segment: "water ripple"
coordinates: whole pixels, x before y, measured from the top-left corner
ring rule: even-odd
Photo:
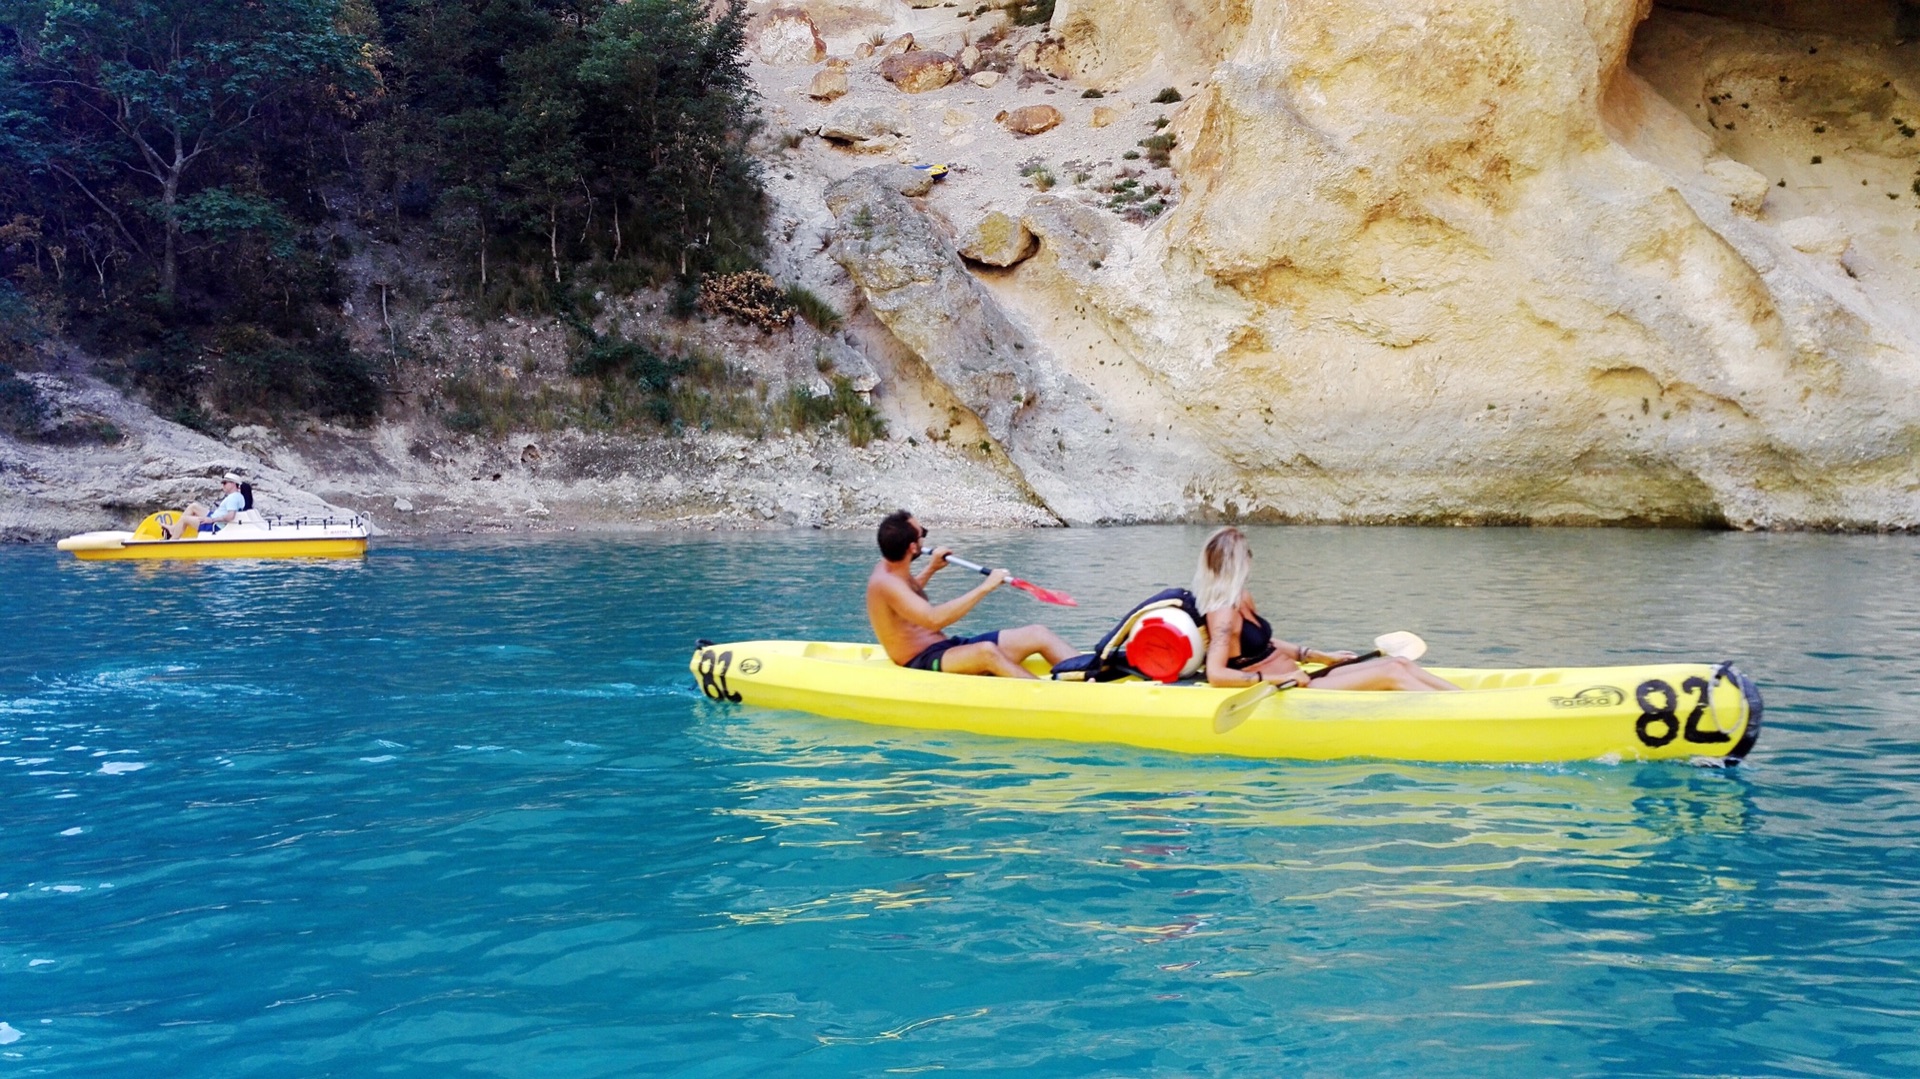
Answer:
[[[1735,658],[1766,686],[1770,724],[1750,764],[1728,772],[1600,763],[1536,768],[1230,761],[901,731],[712,704],[684,673],[695,637],[864,636],[856,595],[872,556],[869,537],[820,533],[384,546],[362,565],[109,566],[3,549],[0,667],[0,1052],[14,1069],[38,1075],[858,1075],[958,1070],[1077,1075],[1909,1075],[1920,1058],[1920,695],[1920,634],[1896,598],[1920,585],[1912,538],[1508,530],[1298,529],[1256,530],[1256,583],[1287,631],[1314,641],[1365,641],[1386,627],[1418,629],[1443,663],[1626,662],[1667,655]],[[1185,579],[1203,528],[943,534],[943,541],[1079,595],[1082,608],[1045,613],[1082,644],[1146,590]],[[968,624],[1035,617],[1021,597],[992,596]]]

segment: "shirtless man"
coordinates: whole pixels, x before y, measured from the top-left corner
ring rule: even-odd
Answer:
[[[1046,627],[1037,624],[961,638],[947,637],[940,631],[965,616],[980,600],[1003,583],[1009,575],[1005,569],[995,569],[984,581],[964,594],[937,605],[929,601],[924,588],[933,575],[947,565],[948,548],[934,548],[928,567],[916,577],[910,563],[922,553],[927,531],[904,509],[885,517],[878,528],[878,541],[883,558],[869,576],[866,593],[867,610],[877,638],[896,665],[937,672],[1035,678],[1021,663],[1030,655],[1040,653],[1053,665],[1078,653]]]

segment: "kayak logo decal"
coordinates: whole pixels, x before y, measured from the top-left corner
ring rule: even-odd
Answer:
[[[763,668],[760,660],[752,656],[741,661],[738,666],[738,672],[743,675],[752,675],[757,673]]]
[[[1619,706],[1625,702],[1627,696],[1623,690],[1610,686],[1594,686],[1580,690],[1570,696],[1549,697],[1549,703],[1556,708],[1595,708]]]

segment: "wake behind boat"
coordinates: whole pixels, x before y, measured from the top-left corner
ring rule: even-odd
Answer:
[[[1134,679],[1096,683],[1047,680],[1044,665],[1029,664],[1041,680],[965,676],[902,668],[874,644],[765,640],[697,646],[688,664],[699,688],[710,699],[801,711],[869,723],[1010,737],[1120,744],[1185,753],[1319,760],[1358,757],[1437,762],[1543,763],[1588,760],[1686,760],[1729,765],[1743,758],[1758,738],[1763,708],[1758,688],[1731,663],[1664,663],[1627,667],[1512,669],[1434,669],[1464,692],[1360,692],[1298,688],[1272,694],[1245,711],[1222,707],[1245,690]]]
[[[132,560],[234,558],[348,558],[365,556],[371,528],[360,515],[267,516],[251,510],[242,512],[234,522],[213,533],[195,532],[173,539],[165,538],[165,528],[172,526],[178,515],[169,510],[150,515],[133,531],[115,530],[87,532],[60,540],[57,547],[82,560]]]

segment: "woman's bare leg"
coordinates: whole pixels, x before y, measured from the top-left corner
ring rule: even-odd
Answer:
[[[1332,669],[1314,678],[1310,684],[1317,689],[1369,691],[1425,691],[1458,690],[1457,686],[1426,671],[1411,661],[1394,657],[1384,657]]]

